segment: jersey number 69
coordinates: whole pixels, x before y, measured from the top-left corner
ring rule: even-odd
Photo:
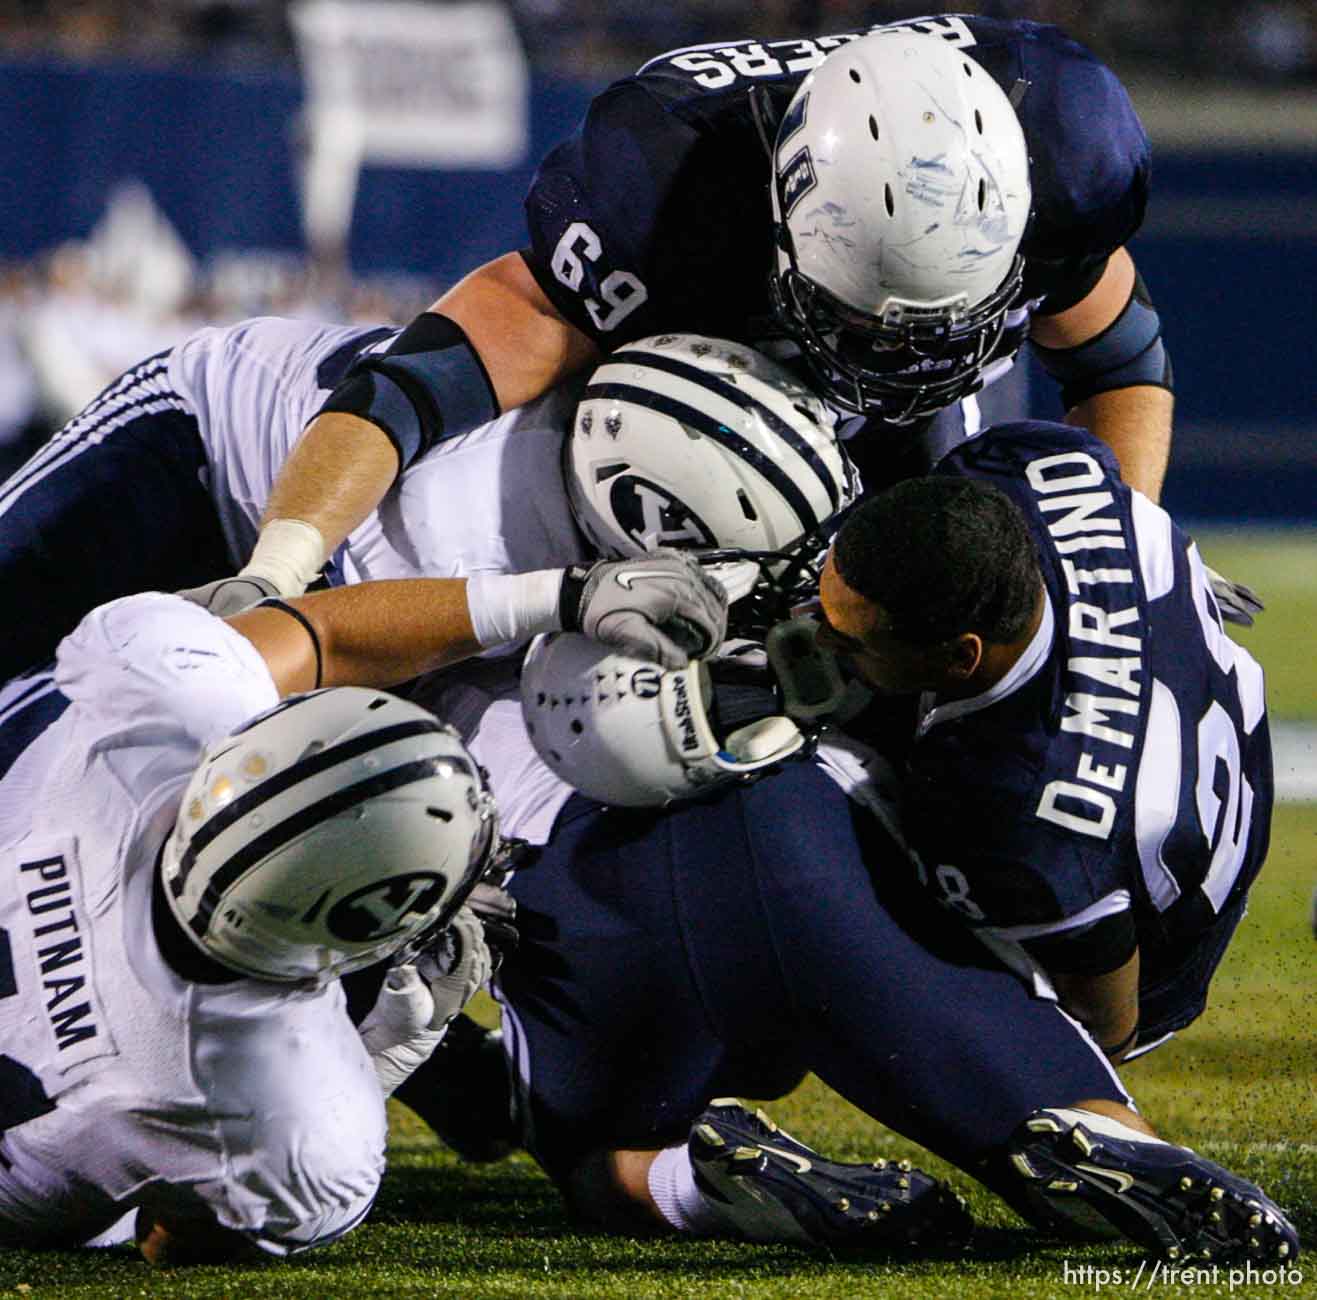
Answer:
[[[597,328],[603,332],[611,331],[627,316],[648,299],[647,290],[638,277],[626,270],[614,269],[599,279],[602,244],[597,234],[588,224],[578,221],[569,225],[556,245],[552,261],[553,271],[559,281],[575,292],[580,293],[587,312]],[[597,299],[588,295],[582,289],[596,286]]]

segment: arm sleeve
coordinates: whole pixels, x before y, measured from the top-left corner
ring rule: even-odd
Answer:
[[[1060,974],[1087,976],[1101,975],[1117,969],[1129,960],[1138,946],[1137,933],[1132,912],[1127,908],[1087,925],[1022,940],[1023,946],[1046,970]]]
[[[616,83],[593,101],[578,131],[544,157],[524,203],[531,242],[522,255],[537,282],[564,318],[606,349],[662,329],[665,288],[656,266],[662,243],[682,242],[682,234],[673,227],[693,216],[686,205],[669,202],[676,177],[698,136],[695,130],[664,111],[643,86],[631,80]]]
[[[1045,299],[1041,311],[1054,314],[1081,300],[1096,281],[1111,253],[1128,242],[1141,225],[1147,203],[1151,156],[1148,138],[1127,93],[1117,76],[1083,47],[1053,28],[1040,28],[1021,48],[1021,76],[1030,82],[1018,109],[1030,151],[1034,214],[1023,248],[1026,258],[1026,295]]]

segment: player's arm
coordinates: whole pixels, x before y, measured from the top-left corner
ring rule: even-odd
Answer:
[[[385,353],[360,358],[307,427],[278,475],[264,513],[261,536],[244,573],[266,579],[283,595],[300,595],[341,541],[374,509],[399,474],[439,440],[464,433],[535,397],[598,355],[596,345],[561,316],[536,282],[519,253],[509,253],[472,272],[406,328]]]
[[[1051,972],[1050,977],[1063,1007],[1084,1025],[1106,1053],[1118,1062],[1135,1043],[1139,1018],[1139,955],[1137,949],[1128,960],[1115,970],[1095,975],[1080,975]]]
[[[1099,919],[1077,926],[1073,917],[1054,926],[1030,927],[1033,933],[1021,940],[1024,947],[1046,971],[1063,1008],[1081,1022],[1108,1055],[1118,1062],[1135,1043],[1139,1018],[1139,950],[1133,915],[1127,906],[1111,913],[1099,905]]]
[[[1061,385],[1068,423],[1089,428],[1113,448],[1126,481],[1154,501],[1159,499],[1171,446],[1173,403],[1171,366],[1162,340],[1159,317],[1127,251],[1121,247],[1109,256],[1105,269],[1086,296],[1057,314],[1035,314],[1031,324],[1031,340],[1043,365]]]
[[[227,620],[259,650],[281,695],[343,684],[385,688],[479,653],[484,647],[476,632],[467,600],[465,579],[416,579],[365,583],[259,605]],[[548,624],[549,609],[542,610]]]
[[[351,685],[385,688],[459,661],[485,649],[517,643],[538,633],[564,630],[583,633],[616,648],[673,667],[685,667],[692,653],[705,653],[722,641],[726,627],[726,596],[713,578],[687,553],[663,550],[633,560],[601,561],[587,569],[551,569],[522,574],[482,574],[466,578],[377,581],[265,602],[228,620],[261,653],[281,695],[328,686]]]

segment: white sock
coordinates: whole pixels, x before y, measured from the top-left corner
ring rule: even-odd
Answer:
[[[682,1144],[662,1150],[650,1166],[647,1177],[649,1191],[656,1205],[669,1224],[679,1232],[700,1236],[716,1235],[720,1230],[721,1221],[697,1185],[686,1145]]]

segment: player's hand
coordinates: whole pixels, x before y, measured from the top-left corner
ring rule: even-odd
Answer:
[[[1208,579],[1222,616],[1225,621],[1245,627],[1253,627],[1255,615],[1263,611],[1265,606],[1260,597],[1247,585],[1232,581],[1208,566],[1204,566]]]
[[[460,1013],[482,985],[488,981],[492,972],[492,960],[481,920],[469,906],[463,906],[457,913],[452,922],[433,944],[426,947],[415,959],[416,969],[429,988],[434,1007],[428,1028],[442,1030]]]
[[[221,579],[195,588],[180,591],[176,594],[187,600],[199,605],[219,617],[225,618],[241,613],[267,598],[280,596],[280,592],[274,584],[263,578],[255,576],[235,576]]]
[[[497,972],[505,955],[515,950],[520,942],[516,925],[516,902],[506,890],[488,882],[481,882],[474,887],[467,901],[467,906],[479,919],[483,927],[484,938],[491,955],[492,973]]]
[[[156,1210],[144,1206],[138,1211],[135,1223],[135,1236],[139,1251],[147,1262],[160,1268],[222,1263],[246,1257],[266,1257],[240,1232],[224,1228],[214,1221],[183,1218],[164,1210]]]
[[[490,976],[492,963],[480,920],[465,906],[439,939],[410,962],[394,967],[388,974],[373,1007],[358,1028],[383,1092],[387,1097],[431,1055],[449,1024]]]
[[[569,569],[563,584],[562,629],[580,632],[624,652],[651,659],[668,668],[684,668],[691,658],[709,653],[721,643],[726,633],[727,601],[723,588],[687,553],[663,547],[646,556],[620,561],[599,561],[583,573]]]

